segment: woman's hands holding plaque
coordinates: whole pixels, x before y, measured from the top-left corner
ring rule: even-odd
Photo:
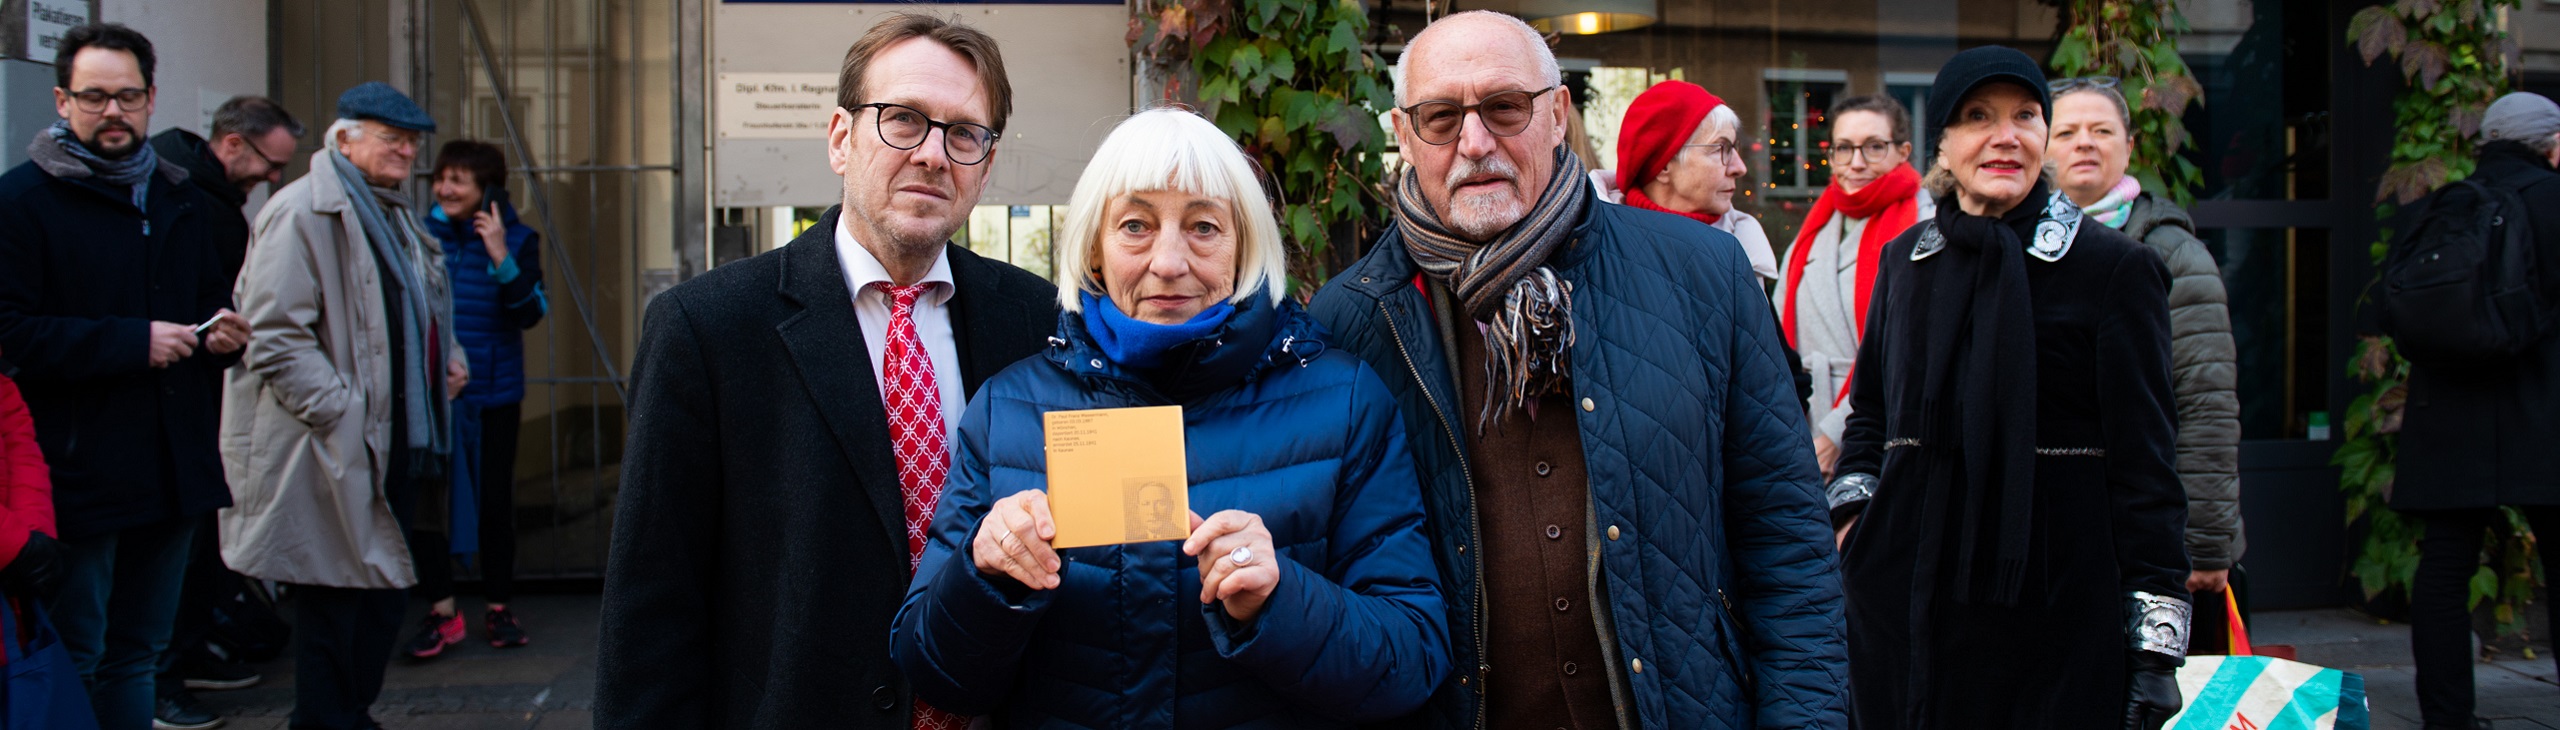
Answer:
[[[1183,554],[1197,556],[1203,587],[1200,599],[1204,604],[1219,600],[1228,617],[1239,622],[1248,622],[1257,617],[1277,587],[1280,579],[1278,559],[1270,533],[1258,515],[1236,510],[1224,510],[1205,518],[1190,512],[1191,534],[1182,546]]]
[[[977,568],[982,574],[1007,576],[1034,590],[1054,589],[1060,585],[1061,560],[1050,544],[1056,536],[1056,524],[1050,513],[1046,493],[1038,490],[1026,490],[998,500],[982,520],[971,545],[972,557]]]

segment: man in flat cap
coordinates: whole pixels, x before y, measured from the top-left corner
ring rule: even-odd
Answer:
[[[244,366],[229,372],[222,432],[223,459],[240,506],[223,512],[221,541],[226,564],[245,575],[294,585],[297,599],[293,728],[376,728],[369,714],[400,632],[405,595],[416,576],[404,536],[417,481],[439,477],[450,452],[449,400],[468,379],[466,360],[453,334],[441,248],[410,222],[420,219],[399,186],[411,171],[421,135],[437,126],[408,96],[380,82],[368,82],[346,91],[306,175],[278,191],[256,217],[254,239],[237,289],[250,331]]]
[[[153,714],[152,673],[170,634],[194,524],[230,501],[216,448],[221,371],[238,359],[249,332],[231,309],[230,281],[210,235],[218,204],[189,183],[185,169],[155,154],[143,135],[156,102],[155,55],[147,37],[119,24],[73,28],[57,46],[54,99],[61,121],[38,133],[27,149],[31,159],[0,177],[0,347],[13,359],[52,479],[54,529],[14,527],[0,537],[0,592],[19,599],[59,586],[52,613],[105,728],[148,728]],[[60,580],[22,580],[50,573]]]

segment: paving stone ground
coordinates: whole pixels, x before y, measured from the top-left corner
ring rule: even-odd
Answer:
[[[2396,622],[2384,622],[2347,609],[2311,611],[2270,612],[2257,615],[2251,638],[2261,644],[2295,645],[2303,662],[2361,673],[2365,678],[2372,710],[2373,730],[2417,730],[2421,729],[2407,626]],[[2560,682],[2555,682],[2555,667],[2549,643],[2533,645],[2534,658],[2503,657],[2476,665],[2474,676],[2478,716],[2491,720],[2497,730],[2560,730]]]
[[[394,661],[374,716],[393,730],[499,729],[516,730],[585,730],[591,726],[599,597],[591,592],[525,595],[512,605],[535,640],[530,646],[507,650],[489,649],[479,631],[477,602],[466,600],[463,607],[471,622],[471,639],[429,662]],[[2257,643],[2293,645],[2301,661],[2358,672],[2366,678],[2375,730],[2420,730],[2406,626],[2343,609],[2260,613],[2252,632]],[[2508,657],[2478,664],[2475,675],[2480,711],[2499,730],[2560,730],[2560,677],[2547,644],[2535,645],[2536,658]],[[198,693],[208,707],[229,718],[228,729],[282,730],[292,705],[292,665],[288,657],[257,666],[267,679],[258,686],[238,691]],[[424,616],[423,602],[410,607],[411,622]]]
[[[594,692],[599,596],[588,593],[522,595],[510,605],[533,640],[525,647],[501,650],[488,647],[480,623],[481,604],[467,597],[460,605],[469,625],[469,638],[437,659],[423,662],[396,659],[389,668],[382,697],[373,715],[390,730],[502,729],[517,730],[585,730],[591,727],[590,710]],[[293,703],[293,663],[288,656],[256,666],[265,679],[256,686],[236,691],[196,693],[207,708],[228,718],[225,729],[283,730]],[[405,626],[415,627],[426,611],[424,602],[413,602]]]

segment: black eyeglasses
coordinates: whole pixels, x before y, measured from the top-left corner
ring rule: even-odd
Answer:
[[[1829,147],[1825,153],[1828,159],[1836,163],[1846,162],[1858,156],[1872,163],[1881,159],[1895,148],[1896,143],[1880,140],[1871,140],[1862,144],[1836,144]]]
[[[2051,80],[2048,85],[2049,91],[2056,94],[2080,88],[2094,88],[2109,89],[2116,88],[2120,83],[2120,79],[2113,76],[2084,76]]]
[[[261,150],[254,145],[249,145],[255,155],[275,169],[282,169],[288,166],[290,162],[290,155],[284,159],[280,159],[269,157]]]
[[[1489,132],[1499,137],[1512,137],[1525,130],[1534,117],[1534,104],[1537,97],[1559,87],[1551,86],[1536,91],[1518,90],[1488,94],[1474,105],[1461,105],[1454,101],[1438,100],[1421,102],[1402,109],[1412,121],[1417,135],[1423,142],[1434,145],[1448,145],[1458,138],[1468,114],[1473,112],[1482,120]]]
[[[115,92],[93,89],[70,93],[79,109],[89,113],[103,113],[111,99],[122,109],[128,111],[137,111],[150,95],[150,89],[129,88]]]
[[[943,130],[944,153],[951,162],[962,165],[975,165],[987,160],[1000,134],[988,127],[974,123],[933,120],[919,110],[893,103],[872,103],[855,106],[851,110],[876,109],[875,129],[883,142],[898,150],[912,150],[922,144],[932,130]]]

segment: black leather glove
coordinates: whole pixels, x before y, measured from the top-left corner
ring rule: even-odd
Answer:
[[[62,578],[61,562],[64,549],[59,541],[41,532],[31,531],[25,545],[16,558],[0,570],[0,589],[17,596],[33,598],[49,602],[57,596]]]
[[[2179,659],[2155,652],[2137,650],[2131,653],[2129,698],[2124,727],[2128,730],[2160,730],[2183,707],[2183,697],[2176,680],[2175,671],[2181,663]]]
[[[2192,616],[2191,605],[2184,599],[2136,590],[2127,595],[2128,635],[2131,643],[2128,700],[2125,723],[2126,730],[2158,730],[2183,707],[2183,699],[2175,677],[2175,670],[2184,662]]]

